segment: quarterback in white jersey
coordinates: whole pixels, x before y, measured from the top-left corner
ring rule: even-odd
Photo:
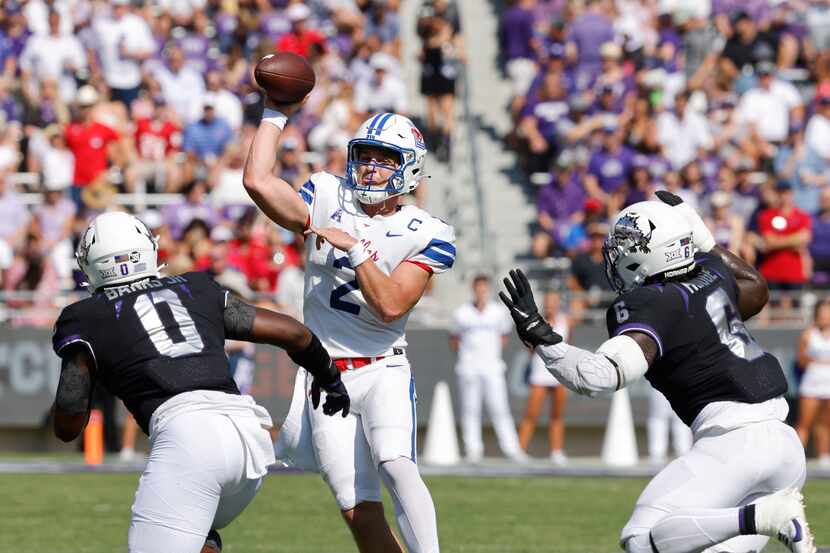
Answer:
[[[363,123],[348,146],[346,177],[316,172],[296,193],[288,183],[273,174],[276,147],[287,115],[297,110],[298,104],[277,106],[269,103],[251,146],[244,174],[244,186],[259,207],[275,222],[290,230],[307,233],[304,302],[304,322],[319,335],[341,372],[352,401],[351,415],[325,420],[308,407],[308,383],[299,382],[279,440],[292,442],[297,427],[295,451],[302,440],[314,453],[305,455],[330,487],[361,552],[404,552],[383,516],[380,485],[382,479],[393,499],[399,531],[410,553],[439,552],[434,504],[416,466],[416,435],[415,388],[406,354],[405,324],[410,311],[420,299],[432,275],[452,268],[455,257],[453,228],[417,207],[399,205],[400,195],[414,190],[422,177],[426,151],[422,135],[408,118],[392,113],[376,114]]]

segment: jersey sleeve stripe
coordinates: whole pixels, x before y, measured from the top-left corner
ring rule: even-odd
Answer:
[[[301,188],[307,190],[309,193],[314,194],[315,190],[315,185],[310,179],[303,184]]]
[[[424,263],[415,260],[409,259],[404,261],[411,263],[431,274],[433,273],[433,268],[428,265]]]
[[[302,198],[304,202],[310,205],[312,204],[313,200],[312,196],[306,190],[302,189],[300,189],[299,193]]]
[[[97,367],[97,359],[94,351],[91,344],[87,341],[81,338],[80,335],[74,335],[66,338],[55,348],[55,352],[59,354],[66,347],[74,343],[80,343],[85,345],[90,353]]]
[[[433,249],[427,249],[419,254],[428,258],[449,268],[453,267],[454,261],[454,257],[447,256],[437,250]]]
[[[454,245],[448,242],[442,240],[436,239],[432,239],[423,251],[430,249],[437,249],[442,253],[449,256],[455,257],[456,253],[456,249]]]
[[[76,335],[71,335],[64,338],[55,346],[56,353],[68,345],[83,340],[79,334],[74,334]]]
[[[409,396],[411,411],[411,423],[412,427],[411,432],[411,450],[410,459],[415,463],[417,463],[417,450],[416,446],[417,426],[416,408],[415,385],[414,377],[410,378]]]
[[[664,350],[662,342],[656,330],[648,325],[640,323],[631,323],[620,326],[613,335],[618,336],[625,333],[632,332],[642,332],[648,335],[654,339],[658,347],[658,357],[662,357]]]

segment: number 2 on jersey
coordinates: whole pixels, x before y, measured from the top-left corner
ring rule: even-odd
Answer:
[[[138,296],[135,301],[134,308],[152,343],[160,354],[169,357],[178,357],[202,352],[204,344],[192,318],[178,296],[173,290],[165,288]],[[156,307],[159,303],[167,303],[180,331],[185,340],[181,342],[174,342],[166,330]]]
[[[360,312],[360,306],[356,304],[345,301],[342,298],[351,292],[360,288],[356,279],[341,285],[332,290],[330,297],[330,307],[334,309],[346,312],[357,316]],[[338,269],[345,268],[352,269],[347,256],[334,259],[333,266]]]

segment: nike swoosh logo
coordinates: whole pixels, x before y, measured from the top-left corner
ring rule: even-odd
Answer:
[[[389,237],[399,237],[403,235],[401,234],[394,234],[389,231],[387,231],[386,236]]]

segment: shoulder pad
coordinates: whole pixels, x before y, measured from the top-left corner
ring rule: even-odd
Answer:
[[[339,186],[344,180],[343,178],[324,171],[322,171],[311,174],[308,180],[316,186],[328,187],[335,186],[333,187]]]

